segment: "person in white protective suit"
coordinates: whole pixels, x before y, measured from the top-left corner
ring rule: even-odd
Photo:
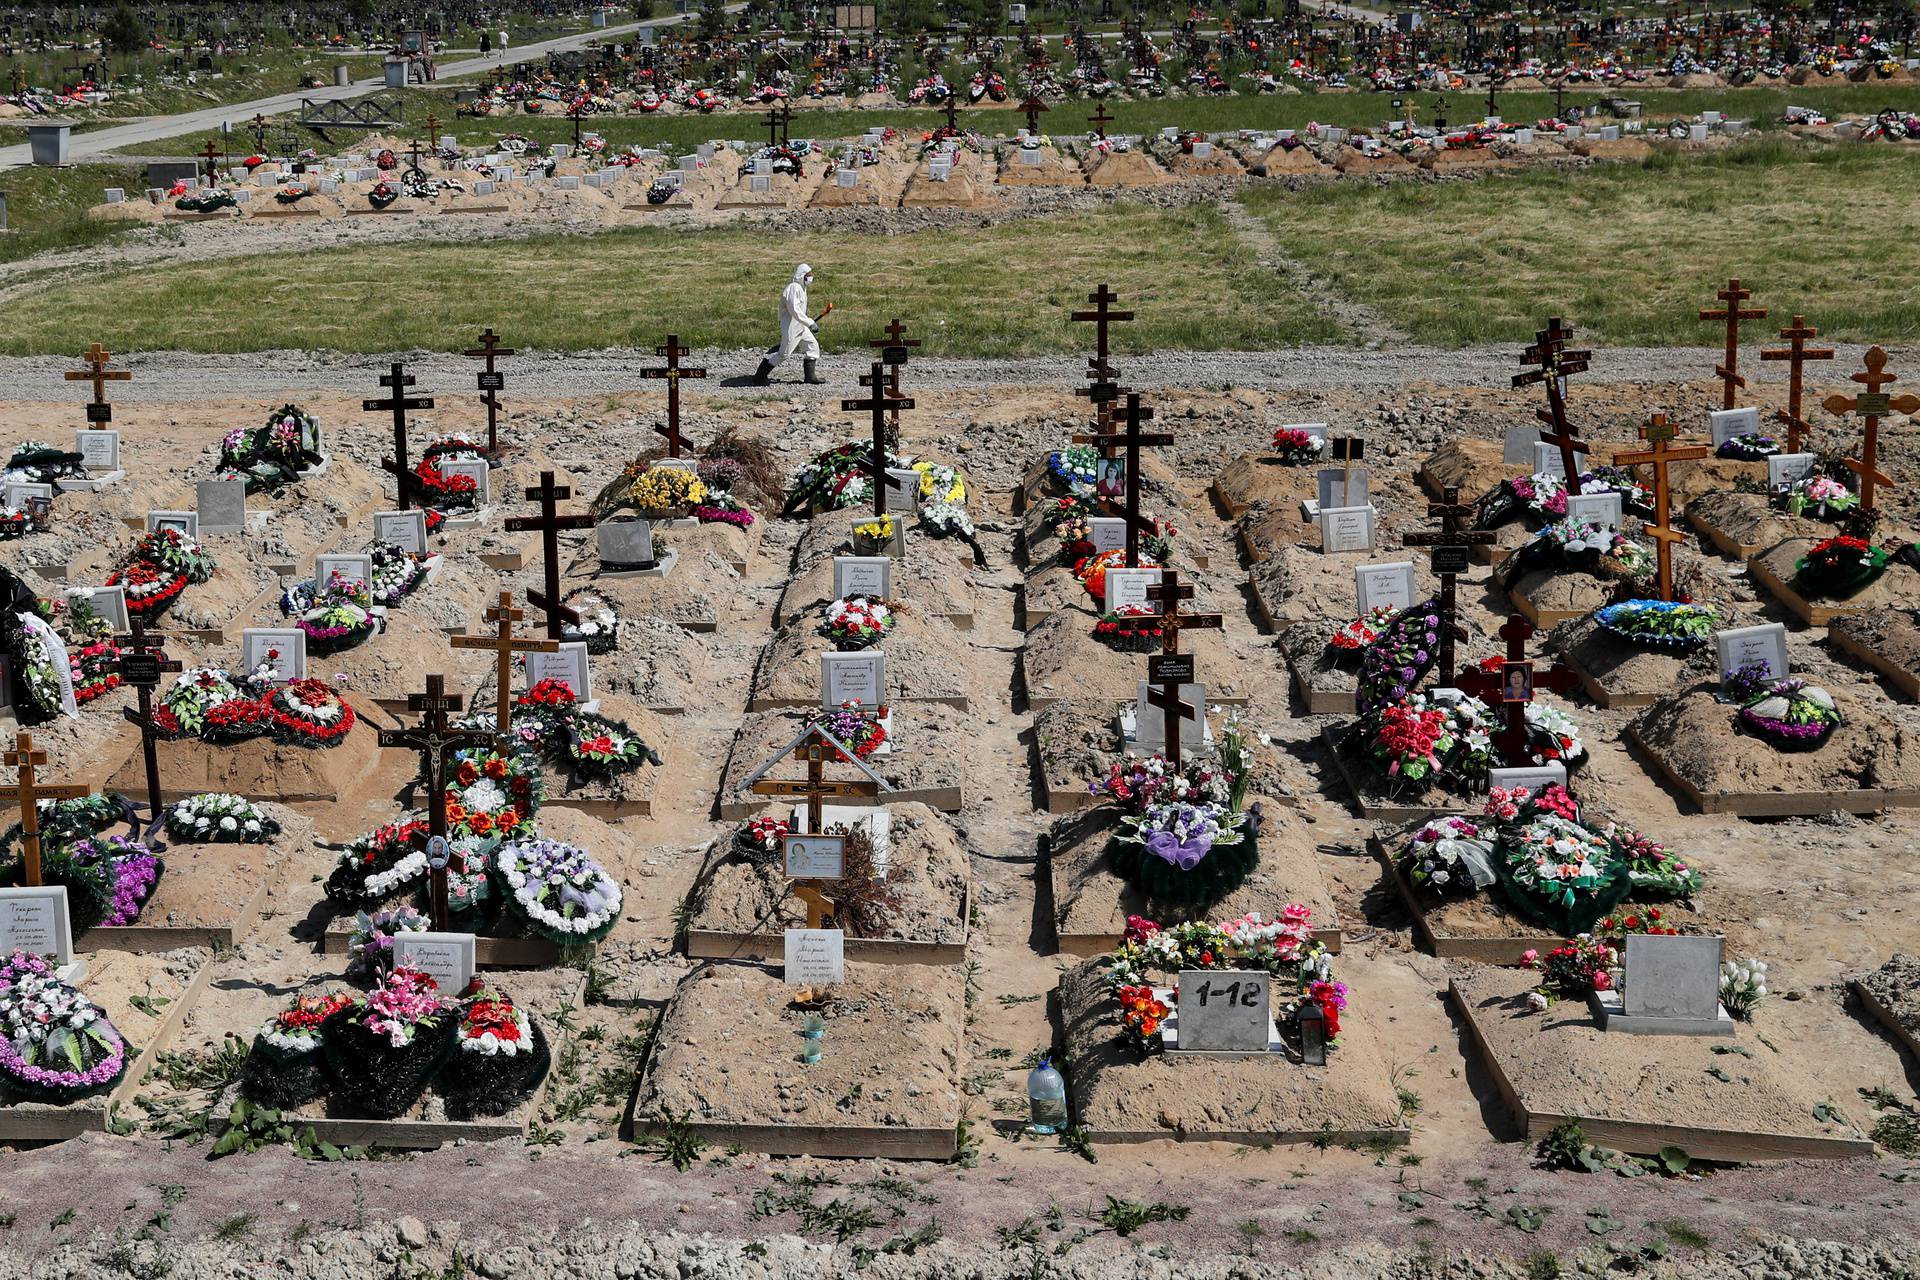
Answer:
[[[766,386],[774,367],[797,355],[803,360],[804,380],[810,384],[822,384],[826,380],[818,374],[817,363],[821,354],[816,332],[820,321],[833,309],[830,303],[817,319],[808,315],[808,291],[812,278],[811,267],[803,263],[796,267],[790,282],[783,291],[779,306],[780,342],[762,361],[755,375],[755,383]]]

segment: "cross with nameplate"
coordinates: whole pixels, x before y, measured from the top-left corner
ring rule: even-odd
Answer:
[[[488,433],[487,452],[491,457],[499,452],[497,436],[497,416],[502,406],[497,394],[504,389],[504,372],[495,368],[496,358],[516,355],[516,348],[501,346],[499,336],[489,327],[479,336],[479,347],[463,351],[464,356],[485,360],[485,369],[477,373],[477,385],[481,395],[481,401],[488,411]]]
[[[1780,329],[1780,337],[1790,342],[1786,349],[1763,349],[1760,356],[1763,361],[1789,361],[1789,383],[1788,406],[1785,410],[1776,410],[1775,418],[1786,424],[1788,430],[1787,453],[1799,453],[1803,436],[1811,433],[1812,427],[1802,418],[1803,366],[1806,360],[1832,360],[1836,354],[1833,348],[1814,348],[1806,346],[1807,341],[1818,336],[1818,329],[1806,324],[1803,316],[1795,315],[1791,326]]]
[[[1493,531],[1471,529],[1469,523],[1476,513],[1475,506],[1461,502],[1458,487],[1447,487],[1440,501],[1429,502],[1428,515],[1440,521],[1439,531],[1405,534],[1402,539],[1402,546],[1431,548],[1431,568],[1440,581],[1438,600],[1440,620],[1437,667],[1443,676],[1456,668],[1456,641],[1466,639],[1466,632],[1457,622],[1456,577],[1468,571],[1472,546],[1494,544],[1499,536]]]
[[[821,834],[824,802],[829,799],[872,797],[879,794],[879,785],[868,778],[855,781],[830,781],[825,778],[825,767],[829,759],[830,745],[822,741],[817,730],[795,747],[792,758],[806,763],[807,777],[800,781],[763,779],[752,784],[752,793],[777,798],[801,799],[805,802],[807,818],[807,834]]]
[[[1511,614],[1497,634],[1507,642],[1506,657],[1498,674],[1474,665],[1459,672],[1453,683],[1462,691],[1505,706],[1505,727],[1490,738],[1506,767],[1522,767],[1530,763],[1530,737],[1524,711],[1538,687],[1565,694],[1580,686],[1578,674],[1557,660],[1549,667],[1540,667],[1526,657],[1526,642],[1537,630],[1523,615]],[[1527,672],[1523,687],[1512,693],[1507,692],[1509,674],[1517,667]]]
[[[33,888],[41,885],[41,840],[37,802],[43,799],[77,798],[90,794],[91,788],[77,784],[40,784],[36,777],[36,767],[47,762],[46,752],[34,749],[30,733],[22,731],[17,735],[15,747],[4,754],[4,763],[17,770],[17,783],[0,787],[0,800],[17,800],[21,815],[21,837],[26,885]]]
[[[1159,582],[1146,588],[1147,598],[1160,604],[1160,611],[1156,618],[1146,620],[1158,626],[1162,633],[1162,654],[1177,656],[1181,654],[1181,633],[1186,630],[1220,630],[1223,626],[1222,615],[1215,613],[1192,613],[1183,611],[1179,602],[1195,597],[1193,584],[1182,582],[1177,568],[1168,567],[1162,571]]]
[[[886,489],[904,487],[888,471],[888,412],[915,408],[913,398],[895,396],[888,390],[885,366],[876,360],[871,365],[870,373],[859,378],[860,385],[872,389],[869,397],[842,399],[842,410],[848,412],[866,411],[871,414],[871,442],[866,464],[871,482],[874,515],[884,515],[886,511]]]
[[[1102,141],[1106,138],[1105,125],[1114,122],[1115,118],[1108,115],[1105,111],[1104,101],[1097,104],[1096,113],[1088,118],[1089,123],[1094,126],[1098,136]]]
[[[666,367],[642,369],[640,376],[644,379],[666,381],[668,394],[667,423],[665,427],[656,426],[651,428],[667,440],[669,457],[678,459],[685,442],[679,431],[680,415],[680,381],[684,378],[703,379],[708,375],[705,368],[685,367],[680,364],[681,357],[690,353],[690,349],[680,346],[677,334],[669,334],[666,344],[655,348],[656,355],[666,358]]]
[[[1826,410],[1837,415],[1855,413],[1863,418],[1863,435],[1859,458],[1845,458],[1845,465],[1859,477],[1860,505],[1864,511],[1873,511],[1876,486],[1893,487],[1893,480],[1878,468],[1878,438],[1880,419],[1893,413],[1912,415],[1920,412],[1920,396],[1905,394],[1895,397],[1883,391],[1883,387],[1897,380],[1896,375],[1884,371],[1889,358],[1883,348],[1874,345],[1864,356],[1865,369],[1849,376],[1867,389],[1849,398],[1835,393],[1821,403]]]
[[[156,747],[157,731],[152,718],[152,691],[160,683],[162,674],[184,670],[181,660],[167,658],[157,641],[167,637],[146,631],[141,614],[129,612],[129,634],[112,637],[117,651],[115,668],[123,684],[135,689],[138,707],[123,709],[123,716],[139,730],[147,784],[151,823],[156,829],[162,820],[162,802]]]
[[[130,381],[133,375],[127,370],[110,368],[111,354],[96,341],[79,358],[89,367],[84,370],[71,370],[63,372],[63,380],[92,382],[93,398],[86,408],[86,420],[91,425],[107,424],[112,420],[111,405],[105,398],[105,383],[111,381]]]
[[[445,693],[443,674],[427,675],[425,692],[407,695],[408,710],[421,718],[412,729],[384,728],[378,729],[378,745],[419,752],[422,762],[422,781],[427,789],[429,836],[444,838],[447,834],[446,797],[446,766],[449,751],[467,747],[486,748],[493,746],[494,735],[480,729],[453,729],[448,718],[450,713],[458,713],[463,705],[461,695]],[[448,919],[446,861],[430,854],[432,923],[435,931],[445,931]]]
[[[1124,413],[1125,429],[1104,434],[1072,436],[1073,443],[1096,443],[1105,451],[1114,447],[1124,447],[1126,544],[1125,563],[1128,568],[1139,567],[1139,535],[1144,530],[1151,530],[1155,525],[1140,513],[1140,495],[1141,447],[1171,444],[1175,438],[1171,433],[1143,433],[1140,424],[1154,417],[1154,410],[1141,406],[1139,394],[1127,393]]]
[[[1565,390],[1568,375],[1586,371],[1592,354],[1590,350],[1566,351],[1565,344],[1574,332],[1558,317],[1552,317],[1547,328],[1536,332],[1535,343],[1520,355],[1521,364],[1535,364],[1539,367],[1512,377],[1511,386],[1517,388],[1538,383],[1544,384],[1549,402],[1548,410],[1536,410],[1536,417],[1553,429],[1541,435],[1541,441],[1559,447],[1563,464],[1566,491],[1573,495],[1581,494],[1579,454],[1587,453],[1589,448],[1566,418]]]
[[[510,531],[538,531],[542,538],[545,591],[528,591],[527,600],[545,612],[548,637],[555,640],[562,639],[564,623],[578,623],[579,613],[560,602],[558,534],[562,529],[590,529],[597,523],[591,514],[560,515],[556,504],[571,498],[571,487],[557,484],[553,471],[542,471],[539,485],[526,487],[524,497],[541,505],[540,516],[507,518],[505,528]]]
[[[486,609],[484,620],[497,625],[494,635],[457,635],[450,637],[450,645],[455,649],[490,650],[496,654],[496,732],[501,739],[506,740],[510,731],[512,699],[511,685],[512,655],[517,652],[557,652],[560,642],[555,639],[517,638],[513,631],[514,623],[525,619],[524,611],[514,607],[512,593],[504,590],[500,592],[498,605]]]
[[[1671,549],[1673,544],[1684,541],[1684,535],[1673,529],[1670,517],[1670,491],[1668,467],[1671,462],[1702,459],[1711,456],[1712,450],[1705,446],[1670,447],[1668,442],[1676,438],[1679,432],[1663,414],[1655,413],[1637,434],[1652,445],[1650,450],[1624,452],[1616,451],[1613,462],[1618,466],[1650,465],[1654,476],[1654,523],[1645,526],[1645,532],[1656,541],[1659,599],[1671,601],[1673,595]]]
[[[394,456],[382,460],[382,468],[396,476],[397,500],[401,510],[410,510],[412,490],[420,483],[410,470],[407,446],[407,414],[409,410],[431,409],[435,405],[432,397],[407,396],[405,389],[415,384],[417,378],[404,372],[404,363],[396,361],[391,364],[391,372],[379,379],[380,386],[391,389],[391,395],[384,398],[363,400],[363,412],[391,412],[394,435]]]
[[[890,395],[897,398],[901,395],[900,371],[906,364],[912,349],[922,346],[922,340],[905,338],[906,329],[901,320],[896,316],[882,331],[886,336],[881,339],[870,340],[869,346],[880,350],[882,363],[889,368],[888,390]],[[899,424],[897,407],[891,413],[891,426],[897,438]]]
[[[1037,135],[1039,133],[1038,116],[1051,110],[1038,95],[1030,91],[1019,108],[1025,115],[1029,134]]]
[[[1738,304],[1752,297],[1751,291],[1742,287],[1738,279],[1730,279],[1726,288],[1716,294],[1723,304],[1718,308],[1698,310],[1698,318],[1703,321],[1725,321],[1724,363],[1715,367],[1715,376],[1723,380],[1723,409],[1734,409],[1737,389],[1746,387],[1745,379],[1738,372],[1739,325],[1742,319],[1763,319],[1769,314],[1766,308],[1743,308]]]
[[[429,147],[437,152],[439,146],[439,132],[440,122],[436,115],[430,112],[425,119],[425,124]]]

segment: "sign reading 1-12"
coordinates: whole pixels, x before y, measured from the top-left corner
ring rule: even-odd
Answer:
[[[1271,1021],[1271,975],[1264,971],[1182,970],[1178,998],[1178,1050],[1185,1051],[1265,1052],[1269,1049]]]
[[[1197,997],[1201,1007],[1207,1007],[1212,1000],[1223,1000],[1230,1006],[1256,1007],[1263,992],[1263,983],[1236,981],[1219,986],[1210,981],[1201,982]]]

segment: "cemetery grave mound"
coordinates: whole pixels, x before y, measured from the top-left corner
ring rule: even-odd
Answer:
[[[1909,700],[1920,700],[1920,620],[1912,609],[1894,608],[1848,615],[1835,619],[1829,628],[1829,639],[1835,647],[1879,672],[1890,686]]]
[[[1037,776],[1044,789],[1041,806],[1053,814],[1071,813],[1099,802],[1087,780],[1107,777],[1111,768],[1130,758],[1116,734],[1115,724],[1126,703],[1112,700],[1070,698],[1056,701],[1036,712],[1031,737]],[[1314,789],[1297,759],[1277,744],[1255,747],[1249,793],[1266,797],[1270,803],[1296,805]],[[1264,723],[1266,708],[1255,706],[1245,711],[1250,723]]]
[[[1078,187],[1086,185],[1086,176],[1082,168],[1070,157],[1053,145],[1044,142],[1035,147],[1025,148],[1016,143],[999,148],[997,183],[1005,187]]]
[[[1832,528],[1808,517],[1789,515],[1776,509],[1765,494],[1725,490],[1705,493],[1686,503],[1685,518],[1725,555],[1745,560],[1792,538],[1808,542],[1827,536]]]
[[[896,622],[870,649],[885,652],[895,702],[939,703],[965,711],[975,686],[966,647],[959,634],[944,617],[923,615],[919,609],[896,602],[886,606]],[[821,695],[821,652],[835,650],[835,643],[822,633],[830,600],[825,600],[809,615],[803,610],[795,624],[777,632],[762,651],[756,670],[748,710],[818,706]]]
[[[1418,475],[1420,483],[1432,497],[1441,499],[1449,488],[1466,495],[1486,494],[1496,489],[1505,481],[1523,478],[1532,472],[1532,457],[1530,452],[1524,461],[1506,461],[1503,443],[1457,435],[1446,441],[1422,463]]]
[[[1897,952],[1878,968],[1849,981],[1847,985],[1868,1014],[1902,1045],[1913,1059],[1920,1060],[1920,959]]]
[[[866,764],[893,786],[884,803],[918,802],[945,812],[959,812],[967,779],[973,775],[971,756],[980,735],[975,715],[936,704],[903,702],[887,706],[885,742],[890,749],[867,758]],[[754,815],[765,801],[747,788],[751,774],[802,732],[815,712],[773,711],[748,713],[733,741],[720,786],[719,815],[734,821]],[[853,803],[882,803],[869,797]]]
[[[1102,154],[1096,151],[1086,157],[1083,162],[1089,187],[1145,187],[1166,185],[1176,181],[1145,152],[1137,149],[1115,150]]]
[[[1851,576],[1840,579],[1815,576],[1807,563],[1839,535],[1824,531],[1819,541],[1796,537],[1750,558],[1748,568],[1757,583],[1808,626],[1824,626],[1841,617],[1908,607],[1920,597],[1920,572],[1894,551],[1911,543],[1910,535],[1896,535],[1885,528],[1873,538],[1871,550],[1858,550],[1856,554],[1836,557],[1856,567]]]
[[[1649,707],[1669,695],[1674,689],[1691,687],[1702,679],[1718,676],[1712,642],[1694,647],[1638,643],[1601,624],[1601,617],[1615,617],[1650,602],[1631,602],[1607,607],[1556,630],[1551,643],[1578,674],[1587,693],[1601,707]],[[1739,625],[1739,618],[1723,610],[1715,610],[1719,626]]]

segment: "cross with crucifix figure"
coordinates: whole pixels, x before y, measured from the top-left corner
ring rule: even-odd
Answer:
[[[425,693],[407,695],[408,711],[421,717],[413,729],[379,728],[378,745],[417,751],[422,759],[422,781],[427,790],[429,835],[443,841],[447,835],[446,774],[449,751],[464,748],[490,748],[495,736],[481,729],[453,729],[447,717],[462,710],[462,696],[445,692],[442,674],[427,675]],[[432,928],[444,932],[448,925],[447,860],[444,848],[436,851],[430,848]]]
[[[830,781],[825,778],[825,767],[830,757],[831,744],[821,741],[824,732],[816,726],[794,749],[792,758],[807,764],[807,777],[802,782],[764,779],[754,782],[751,788],[753,793],[778,798],[801,799],[806,803],[807,834],[821,834],[824,802],[829,799],[872,797],[879,794],[879,784],[869,779],[854,781]]]
[[[1876,486],[1893,487],[1893,480],[1878,468],[1878,439],[1880,419],[1892,413],[1920,414],[1920,397],[1912,394],[1892,396],[1881,389],[1898,378],[1884,370],[1889,358],[1883,348],[1874,345],[1864,356],[1865,369],[1849,376],[1867,389],[1850,398],[1834,393],[1821,402],[1826,411],[1838,415],[1853,413],[1863,418],[1863,436],[1859,458],[1845,458],[1845,465],[1859,477],[1860,507],[1866,511],[1873,511]]]
[[[1725,321],[1724,363],[1715,367],[1715,376],[1723,380],[1723,410],[1735,408],[1736,389],[1746,387],[1746,381],[1738,372],[1739,326],[1742,319],[1763,319],[1769,314],[1766,308],[1742,308],[1739,304],[1752,296],[1751,291],[1742,287],[1738,279],[1730,279],[1726,288],[1719,291],[1716,296],[1723,302],[1719,308],[1699,309],[1698,316],[1701,321]]]
[[[1110,304],[1119,299],[1104,281],[1087,299],[1094,304],[1094,309],[1070,312],[1070,321],[1094,323],[1096,330],[1096,355],[1088,360],[1091,379],[1089,387],[1075,392],[1087,396],[1095,404],[1098,424],[1102,431],[1108,430],[1111,420],[1111,404],[1118,397],[1117,372],[1109,362],[1110,346],[1110,325],[1131,322],[1135,316],[1131,310],[1113,310]]]
[[[912,349],[922,346],[922,340],[905,338],[906,328],[897,316],[882,331],[887,337],[870,341],[869,345],[880,350],[882,363],[889,368],[888,390],[890,395],[897,398],[901,395],[900,371],[906,364]],[[891,413],[891,427],[897,439],[899,425],[898,412],[896,407]]]
[[[1029,91],[1024,101],[1020,104],[1019,109],[1026,115],[1027,129],[1030,135],[1039,135],[1038,116],[1051,110],[1036,93]]]
[[[681,357],[690,353],[690,349],[680,346],[677,334],[669,334],[666,344],[655,348],[656,355],[666,358],[666,367],[643,369],[640,376],[644,379],[666,381],[668,394],[667,423],[665,427],[654,426],[653,431],[664,436],[668,444],[668,457],[679,459],[684,440],[679,431],[680,411],[680,382],[682,378],[704,379],[707,375],[706,368],[684,367],[680,364]]]
[[[1098,136],[1102,141],[1106,138],[1105,125],[1114,122],[1115,118],[1108,115],[1105,111],[1104,101],[1098,103],[1096,113],[1088,118],[1089,123],[1094,126]]]
[[[150,820],[156,830],[162,819],[162,803],[156,745],[157,731],[152,718],[152,691],[160,683],[162,674],[184,670],[179,659],[168,659],[157,641],[167,638],[147,631],[141,614],[129,612],[129,635],[116,635],[112,639],[117,651],[115,669],[123,684],[136,690],[137,708],[123,708],[123,716],[140,731],[148,792]]]
[[[504,372],[495,368],[495,359],[516,354],[516,349],[500,345],[499,338],[489,326],[479,337],[479,347],[463,351],[464,356],[485,360],[485,369],[477,373],[477,386],[481,393],[481,401],[488,411],[488,430],[487,453],[491,456],[498,454],[497,416],[502,406],[497,393],[504,389]]]
[[[450,637],[450,645],[455,649],[490,650],[496,654],[496,733],[504,741],[510,731],[512,699],[511,686],[512,655],[517,652],[556,652],[560,646],[557,639],[518,638],[514,635],[513,624],[524,619],[524,612],[514,607],[512,593],[504,590],[500,592],[498,605],[486,609],[484,619],[497,626],[494,635],[457,635]]]
[[[433,397],[406,396],[405,389],[415,384],[416,378],[405,373],[403,362],[394,361],[390,373],[379,378],[380,386],[391,389],[391,395],[385,398],[363,400],[363,412],[391,412],[394,435],[394,456],[382,460],[382,467],[396,476],[398,504],[401,510],[410,510],[412,489],[420,483],[410,470],[407,446],[407,411],[434,408]]]
[[[1541,441],[1559,447],[1565,473],[1566,492],[1573,495],[1581,494],[1579,455],[1589,452],[1588,444],[1578,439],[1577,430],[1566,419],[1565,391],[1568,375],[1587,371],[1592,351],[1566,351],[1565,344],[1574,332],[1558,317],[1552,317],[1547,328],[1536,332],[1535,343],[1521,354],[1520,363],[1539,365],[1536,369],[1512,377],[1511,386],[1517,388],[1538,383],[1544,384],[1549,402],[1548,410],[1536,410],[1536,417],[1552,428],[1552,433],[1542,433]]]
[[[131,381],[133,374],[128,370],[110,368],[111,354],[96,341],[79,358],[89,367],[84,370],[71,370],[63,372],[63,380],[92,382],[93,398],[86,408],[86,421],[93,425],[109,423],[112,417],[110,404],[105,397],[105,383],[111,381]]]
[[[542,535],[545,591],[528,591],[527,600],[545,612],[548,637],[557,641],[563,636],[563,623],[577,623],[580,615],[560,601],[558,534],[562,529],[593,528],[597,521],[589,514],[560,515],[556,504],[571,498],[571,487],[556,484],[553,471],[542,471],[539,485],[526,487],[524,497],[541,505],[541,515],[533,517],[510,517],[504,523],[508,531],[538,531]]]
[[[1456,663],[1456,641],[1466,639],[1466,632],[1457,622],[1456,577],[1469,569],[1471,548],[1476,545],[1493,545],[1499,538],[1494,531],[1472,529],[1469,523],[1476,514],[1476,507],[1461,502],[1458,487],[1447,487],[1440,501],[1429,501],[1428,515],[1440,521],[1439,531],[1407,534],[1402,537],[1402,546],[1431,548],[1431,568],[1440,581],[1438,600],[1440,622],[1437,667],[1443,674],[1454,671]]]
[[[1711,456],[1712,450],[1706,446],[1670,447],[1668,442],[1676,438],[1679,432],[1663,414],[1655,413],[1637,434],[1652,445],[1650,450],[1624,452],[1616,451],[1613,462],[1618,466],[1650,465],[1654,476],[1654,522],[1645,526],[1645,532],[1655,540],[1658,565],[1658,598],[1670,601],[1673,595],[1671,545],[1684,541],[1684,535],[1673,529],[1670,517],[1670,490],[1668,469],[1670,462],[1702,459]]]
[[[90,794],[91,788],[77,784],[40,784],[36,777],[36,767],[47,762],[46,752],[34,749],[30,733],[22,731],[17,735],[15,748],[4,753],[4,764],[17,770],[16,784],[0,787],[0,800],[17,800],[21,815],[20,836],[24,862],[25,882],[28,887],[41,886],[41,840],[38,806],[39,800],[77,798]]]
[[[199,154],[204,161],[208,186],[216,185],[219,167],[218,162],[222,158],[222,153],[213,140],[209,138],[203,151]]]
[[[1522,614],[1510,615],[1497,634],[1507,642],[1507,652],[1497,671],[1489,669],[1492,663],[1470,667],[1460,671],[1453,682],[1456,688],[1487,701],[1504,705],[1506,725],[1490,739],[1506,767],[1523,767],[1531,762],[1530,737],[1524,713],[1538,687],[1565,694],[1580,686],[1578,674],[1557,660],[1549,667],[1540,667],[1526,657],[1526,642],[1537,630]]]
[[[871,413],[871,444],[865,463],[871,482],[874,515],[884,515],[886,511],[886,489],[904,487],[888,471],[888,410],[912,409],[916,405],[912,398],[893,396],[888,389],[885,365],[875,360],[869,374],[860,376],[860,385],[872,389],[869,397],[842,399],[842,411],[853,412],[866,411]]]
[[[1154,410],[1142,406],[1138,393],[1127,393],[1124,414],[1125,427],[1103,434],[1072,436],[1073,443],[1095,443],[1105,452],[1116,447],[1124,447],[1124,459],[1126,543],[1126,568],[1139,567],[1139,534],[1154,529],[1154,522],[1142,516],[1140,510],[1141,447],[1172,444],[1175,438],[1171,433],[1144,433],[1140,424],[1153,418]]]
[[[1780,329],[1779,336],[1790,343],[1785,349],[1762,349],[1761,358],[1764,362],[1789,361],[1788,407],[1784,410],[1776,410],[1776,418],[1788,427],[1787,453],[1799,453],[1803,434],[1811,434],[1812,427],[1802,419],[1803,367],[1807,360],[1823,361],[1833,359],[1836,353],[1833,348],[1812,348],[1805,344],[1820,335],[1818,329],[1806,324],[1803,315],[1794,315],[1792,325]]]

